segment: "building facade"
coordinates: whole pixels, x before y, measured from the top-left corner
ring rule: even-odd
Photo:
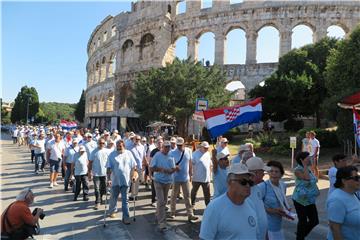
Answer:
[[[256,63],[258,32],[266,26],[271,26],[277,29],[279,33],[279,57],[291,50],[292,32],[295,27],[301,24],[310,27],[313,32],[313,42],[318,41],[327,35],[327,29],[332,25],[340,26],[347,35],[355,28],[360,21],[360,1],[246,1],[236,4],[230,4],[230,0],[213,0],[211,8],[202,8],[202,1],[171,1],[139,1],[132,3],[130,12],[121,13],[115,16],[107,16],[94,30],[87,44],[88,61],[86,66],[87,74],[86,104],[85,113],[85,122],[87,126],[123,130],[127,127],[136,131],[141,122],[137,115],[132,109],[129,99],[138,73],[145,72],[153,67],[162,67],[167,63],[171,63],[175,57],[176,41],[181,37],[187,37],[187,56],[194,60],[198,60],[198,53],[199,39],[204,33],[213,32],[215,40],[215,56],[214,63],[221,65],[226,73],[228,81],[237,80],[242,82],[247,90],[251,89],[262,81],[276,70],[277,63]],[[242,29],[246,34],[246,59],[245,64],[226,64],[226,36],[233,29]],[[185,11],[180,14],[179,9],[180,4],[186,4]]]

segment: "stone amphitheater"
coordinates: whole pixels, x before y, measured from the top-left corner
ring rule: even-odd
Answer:
[[[161,67],[170,62],[175,58],[176,41],[181,37],[187,37],[187,56],[198,61],[199,38],[205,33],[212,32],[215,37],[215,54],[214,63],[222,66],[229,81],[240,80],[248,90],[260,83],[276,69],[278,63],[256,63],[258,32],[266,26],[271,26],[277,29],[279,33],[279,57],[291,50],[292,32],[296,26],[305,25],[312,29],[314,43],[327,35],[327,29],[331,26],[340,26],[348,36],[360,21],[360,1],[245,1],[231,5],[229,0],[213,0],[211,8],[203,8],[201,0],[184,1],[138,1],[131,4],[131,11],[121,13],[115,16],[107,16],[93,31],[87,45],[88,60],[86,68],[87,72],[86,106],[85,111],[85,123],[92,127],[124,129],[141,124],[137,114],[131,108],[131,104],[127,100],[132,90],[134,81],[139,72],[145,72],[153,67]],[[245,64],[226,64],[226,42],[227,34],[233,29],[242,29],[246,34],[246,59]],[[186,4],[185,11],[179,14],[179,4]]]

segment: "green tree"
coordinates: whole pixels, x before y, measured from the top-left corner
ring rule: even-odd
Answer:
[[[76,121],[77,119],[79,122],[83,122],[84,121],[85,113],[85,92],[86,91],[82,90],[82,93],[78,103],[77,103],[74,114],[75,114]]]
[[[11,113],[11,120],[13,123],[18,121],[27,122],[27,104],[29,104],[29,110],[28,114],[29,120],[31,117],[35,117],[39,109],[39,101],[38,94],[35,88],[31,87],[23,86],[17,96],[14,103],[14,106]]]
[[[43,102],[41,103],[40,104],[40,108],[45,116],[44,120],[40,120],[38,121],[57,123],[62,119],[70,120],[74,120],[74,113],[76,104],[61,103],[53,102],[49,102],[47,103]]]
[[[204,67],[201,63],[195,63],[189,60],[183,60],[175,59],[173,63],[163,68],[156,69],[152,69],[146,74],[140,74],[135,84],[133,101],[135,110],[143,119],[151,121],[154,120],[161,120],[167,122],[177,121],[179,134],[187,136],[187,128],[188,120],[194,111],[195,107],[196,98],[202,97],[208,99],[209,103],[209,107],[217,107],[228,103],[230,99],[230,93],[225,90],[225,77],[219,66],[212,66],[208,68]]]
[[[298,116],[309,116],[315,114],[317,121],[317,126],[320,126],[322,103],[327,94],[327,90],[325,84],[325,74],[326,62],[332,49],[336,48],[337,39],[325,38],[317,43],[305,46],[299,49],[294,49],[279,59],[279,63],[278,70],[267,79],[263,87],[257,86],[249,93],[251,97],[255,97],[264,96],[264,119],[270,118],[278,121],[289,120],[291,121]]]
[[[7,124],[11,123],[11,119],[10,117],[11,113],[6,111],[4,108],[1,108],[1,123],[3,124]]]
[[[351,110],[344,110],[337,107],[337,103],[345,97],[360,91],[360,26],[358,26],[351,34],[349,38],[342,41],[338,44],[338,48],[333,50],[327,62],[326,71],[326,86],[330,96],[326,99],[327,105],[331,113],[333,118],[337,120],[338,127],[338,131],[337,131],[339,139],[353,139],[353,135],[352,114]]]

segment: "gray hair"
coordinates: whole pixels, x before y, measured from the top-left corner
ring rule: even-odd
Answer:
[[[246,162],[249,158],[253,157],[253,152],[251,151],[245,151],[242,155],[242,162],[245,163],[246,163]]]
[[[227,183],[229,184],[231,180],[235,178],[236,175],[233,173],[229,173],[227,176]]]
[[[33,193],[32,192],[31,188],[27,187],[28,188],[25,188],[17,195],[16,200],[19,201],[25,201],[26,197],[29,193]]]

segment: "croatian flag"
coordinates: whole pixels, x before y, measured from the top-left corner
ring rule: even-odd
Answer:
[[[360,148],[360,114],[356,111],[354,107],[353,108],[353,116],[354,130],[356,138],[357,143]]]
[[[253,100],[244,104],[232,107],[229,107],[214,109],[203,111],[206,122],[206,126],[210,133],[212,138],[219,136],[225,133],[230,129],[242,124],[251,123],[258,123],[262,116],[262,109],[261,98],[257,98]]]
[[[63,129],[70,130],[76,128],[77,128],[77,123],[73,121],[71,121],[61,120],[60,123],[61,128]]]

